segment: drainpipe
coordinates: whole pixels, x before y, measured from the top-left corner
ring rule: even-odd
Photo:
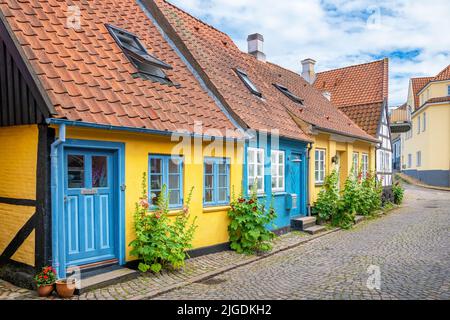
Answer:
[[[310,144],[309,142],[307,149],[308,149],[307,154],[307,196],[307,212],[308,216],[311,216],[311,212],[310,193],[310,154],[313,144],[313,142],[311,142]]]
[[[62,123],[59,127],[59,132],[58,139],[54,141],[51,145],[51,151],[50,155],[51,159],[51,181],[52,203],[52,212],[55,213],[59,212],[58,203],[59,198],[58,193],[58,147],[66,141],[66,125]],[[56,229],[59,224],[55,221],[56,219],[52,218],[53,228],[52,226],[53,252],[54,262],[56,262],[56,266],[57,273],[59,277],[66,277],[62,273],[60,269],[58,264],[59,258],[55,260],[55,257],[59,257],[58,250],[58,241],[56,241]],[[57,214],[53,214],[53,217],[57,217]]]

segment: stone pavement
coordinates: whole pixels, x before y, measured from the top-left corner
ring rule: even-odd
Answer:
[[[73,297],[73,300],[113,300],[142,299],[157,295],[167,291],[193,283],[243,265],[248,264],[300,244],[335,231],[336,229],[312,236],[301,232],[292,232],[276,238],[272,252],[263,256],[253,256],[241,255],[231,251],[226,251],[202,256],[186,260],[186,264],[183,269],[176,271],[163,271],[156,275],[151,273],[141,274],[138,278],[113,285],[103,288],[93,290],[78,296]],[[0,299],[43,299],[36,296],[36,292],[20,288],[0,279]],[[57,299],[55,292],[54,296],[44,299]]]
[[[365,221],[349,231],[336,232],[266,258],[206,280],[157,296],[156,299],[450,299],[450,193],[408,186],[404,207],[393,211],[385,217],[371,221]],[[367,287],[369,265],[380,270],[380,289]]]

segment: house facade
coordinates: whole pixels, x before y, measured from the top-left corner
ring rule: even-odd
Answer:
[[[166,1],[142,1],[158,22],[177,45],[180,51],[191,57],[192,64],[197,66],[204,80],[216,94],[242,127],[256,132],[257,139],[250,140],[246,146],[243,186],[244,192],[248,193],[256,178],[260,197],[269,204],[273,198],[278,217],[275,223],[277,229],[288,230],[294,218],[307,216],[316,199],[325,177],[335,167],[341,171],[341,187],[350,173],[353,162],[364,163],[367,171],[375,167],[375,146],[378,140],[366,133],[341,111],[333,108],[328,100],[296,73],[269,62],[264,52],[264,37],[259,34],[248,35],[248,52],[241,52],[229,36],[197,19]]]
[[[408,106],[412,112],[411,118],[412,126],[411,131],[402,134],[401,138],[401,142],[404,147],[402,150],[402,166],[403,172],[430,185],[448,187],[450,185],[450,93],[450,66],[448,66],[434,77],[411,78],[408,96]]]
[[[304,70],[303,75],[313,84],[315,88],[324,93],[330,100],[333,105],[341,110],[368,134],[380,141],[376,148],[375,167],[375,172],[379,180],[382,181],[383,186],[389,188],[392,184],[392,147],[391,134],[388,113],[388,59],[326,71],[315,74],[314,71],[315,60],[307,59],[304,64]]]
[[[48,264],[56,267],[60,278],[64,278],[68,267],[77,266],[86,271],[98,267],[131,263],[136,257],[131,256],[129,244],[134,238],[134,209],[142,194],[141,180],[146,173],[148,201],[153,205],[166,184],[172,216],[180,214],[192,188],[191,217],[197,217],[197,230],[193,239],[194,254],[225,247],[228,241],[228,207],[232,191],[240,193],[242,188],[244,137],[239,126],[222,107],[186,61],[136,2],[115,1],[80,4],[80,26],[67,27],[67,2],[60,2],[54,7],[46,3],[31,8],[27,2],[3,1],[0,5],[0,88],[1,92],[0,137],[1,162],[0,219],[3,231],[0,237],[1,266],[12,265],[23,271],[13,280],[30,284],[34,269]],[[13,273],[0,271],[2,277],[9,279]],[[25,13],[33,13],[35,20],[24,19]],[[27,273],[28,279],[18,279]]]
[[[401,161],[402,163],[402,152],[403,148],[401,136],[402,134],[411,130],[411,113],[410,108],[405,102],[405,104],[391,111],[389,115],[391,132],[392,134],[392,146],[393,152],[392,167],[394,172],[399,172],[402,168]]]

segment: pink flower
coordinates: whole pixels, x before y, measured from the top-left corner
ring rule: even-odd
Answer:
[[[189,208],[187,206],[183,206],[183,211],[184,215],[187,215],[189,212]]]
[[[141,199],[139,203],[139,205],[145,209],[148,209],[149,208],[149,204],[147,199]]]

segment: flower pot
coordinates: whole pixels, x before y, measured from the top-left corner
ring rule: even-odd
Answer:
[[[73,296],[75,289],[75,281],[74,279],[68,280],[66,279],[56,280],[56,290],[58,294],[61,298],[69,298]]]
[[[47,297],[51,295],[54,289],[54,284],[50,284],[48,285],[43,285],[37,288],[37,292],[39,297]]]

